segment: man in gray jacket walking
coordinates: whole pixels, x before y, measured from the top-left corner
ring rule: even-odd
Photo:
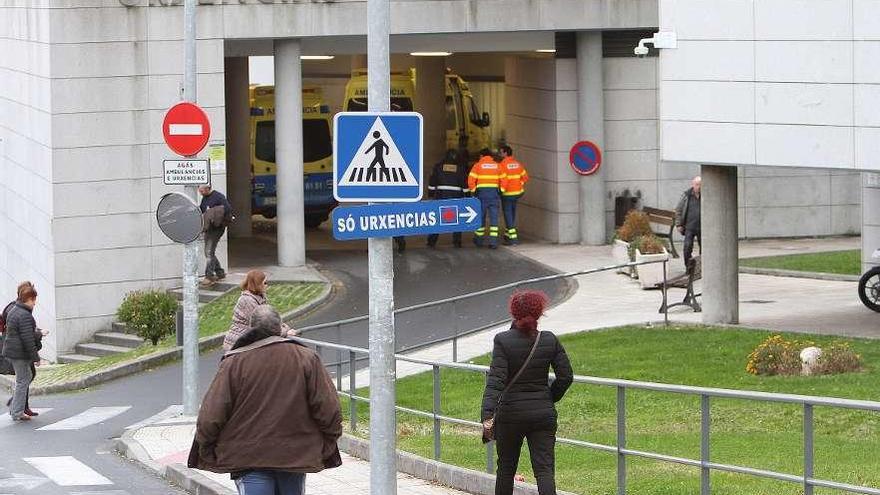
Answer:
[[[676,222],[679,232],[684,235],[683,256],[685,267],[689,267],[694,245],[694,238],[701,245],[701,177],[697,176],[692,179],[691,187],[684,192],[676,208]]]

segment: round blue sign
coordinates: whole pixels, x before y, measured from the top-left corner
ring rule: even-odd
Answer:
[[[575,144],[570,151],[570,165],[575,172],[581,175],[590,175],[599,170],[602,160],[601,152],[597,146],[593,143],[588,141],[582,141]]]

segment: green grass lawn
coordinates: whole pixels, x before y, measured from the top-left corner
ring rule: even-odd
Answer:
[[[701,327],[624,327],[561,337],[577,374],[688,385],[876,400],[880,397],[880,375],[875,364],[880,362],[880,341],[850,340],[852,347],[863,356],[867,370],[849,375],[807,377],[757,377],[744,372],[748,353],[768,336],[769,332]],[[723,399],[712,399],[712,461],[771,470],[798,475],[802,473],[802,408],[798,406]],[[816,477],[877,487],[880,482],[880,414],[828,408],[815,408]],[[639,391],[627,392],[627,434],[629,448],[700,459],[700,397]],[[559,436],[613,445],[616,438],[616,392],[612,388],[574,384],[559,405]],[[568,446],[557,447],[557,481],[560,489],[585,494],[615,494],[616,464],[615,455]],[[654,461],[631,458],[628,462],[628,493],[666,495],[700,493],[699,469]],[[442,414],[477,421],[485,378],[479,374],[453,370],[442,371]],[[477,430],[459,426],[444,425],[442,461],[484,471],[486,454]],[[804,493],[799,485],[764,480],[733,474],[712,474],[712,494],[784,495]],[[399,412],[399,448],[416,454],[432,458],[432,423]],[[398,405],[430,411],[432,400],[431,372],[398,380]],[[365,404],[360,408],[358,434],[366,435],[368,410]],[[533,482],[526,448],[518,470]],[[820,346],[833,339],[809,336]],[[473,361],[487,365],[487,356]],[[817,489],[815,493],[828,494],[833,492]]]
[[[125,361],[174,348],[176,344],[176,336],[172,334],[162,339],[154,346],[147,342],[137,348],[125,353],[102,357],[92,361],[65,365],[39,370],[32,386],[44,386],[76,379]],[[233,308],[240,294],[239,290],[233,290],[199,309],[199,338],[225,333],[229,328]],[[282,314],[297,308],[318,297],[323,289],[324,283],[279,283],[268,286],[268,298],[272,305]]]
[[[859,275],[861,271],[861,250],[847,250],[845,251],[837,251],[751,258],[739,260],[742,266],[812,272],[853,275]]]

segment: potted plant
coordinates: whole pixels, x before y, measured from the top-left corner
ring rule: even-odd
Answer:
[[[639,237],[635,252],[635,261],[639,263],[649,261],[659,261],[668,260],[669,256],[664,243],[660,238],[652,234]],[[654,288],[658,283],[662,283],[664,278],[663,273],[664,267],[663,263],[650,263],[652,264],[638,265],[637,269],[639,281],[643,289]]]
[[[634,260],[634,250],[630,244],[642,236],[647,235],[652,233],[648,216],[639,210],[631,210],[626,216],[623,225],[617,229],[613,243],[612,250],[612,254],[615,264],[623,264],[628,263]],[[618,269],[618,273],[627,273],[632,274],[634,271],[628,268]]]

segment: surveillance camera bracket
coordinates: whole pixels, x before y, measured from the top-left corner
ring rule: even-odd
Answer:
[[[647,48],[646,44],[652,44],[657,49],[673,49],[677,48],[677,34],[673,31],[661,31],[654,34],[654,36],[650,38],[644,38],[640,40],[638,45],[633,51],[638,55],[643,54],[647,54]]]

